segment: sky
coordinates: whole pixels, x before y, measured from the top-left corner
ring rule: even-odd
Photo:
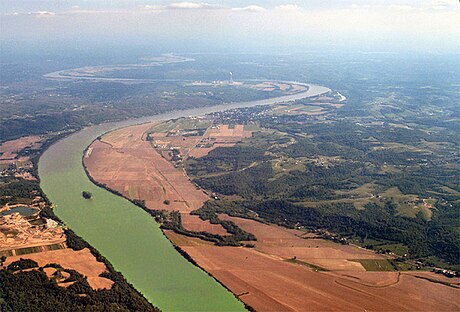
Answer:
[[[413,51],[439,53],[460,53],[460,2],[456,0],[382,0],[319,0],[289,1],[266,0],[202,1],[70,0],[0,0],[0,43],[5,47],[32,47],[43,46],[55,48],[61,46],[80,48],[96,46],[155,46],[161,49],[180,52],[191,50],[198,52],[227,50],[232,51],[264,51],[273,49],[296,50],[308,49],[312,50],[340,48],[371,51]]]

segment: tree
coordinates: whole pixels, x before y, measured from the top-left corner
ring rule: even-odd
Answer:
[[[88,199],[89,199],[93,196],[92,195],[89,191],[83,191],[82,194],[83,198]]]

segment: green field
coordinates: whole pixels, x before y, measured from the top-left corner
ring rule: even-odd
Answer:
[[[155,126],[150,129],[149,133],[154,132],[168,132],[175,129],[187,130],[196,129],[206,129],[211,125],[211,121],[207,119],[183,118],[178,119],[166,121]]]
[[[389,261],[385,259],[361,259],[357,260],[352,260],[352,261],[361,263],[364,268],[368,271],[395,271],[395,269]]]

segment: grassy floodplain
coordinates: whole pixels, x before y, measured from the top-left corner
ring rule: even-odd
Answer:
[[[128,201],[94,185],[87,177],[82,164],[83,150],[97,137],[106,131],[155,119],[168,119],[207,113],[232,108],[269,104],[308,97],[329,91],[329,89],[318,86],[310,86],[309,91],[293,95],[254,102],[236,103],[170,113],[147,118],[100,125],[86,128],[52,145],[42,156],[39,163],[39,172],[42,188],[56,208],[55,212],[66,224],[98,250],[112,263],[116,270],[120,271],[151,303],[165,311],[237,311],[244,310],[244,306],[227,290],[204,272],[190,263],[178,253],[164,236],[152,217],[142,210]],[[81,191],[88,191],[92,193],[92,198],[87,200],[82,197]]]

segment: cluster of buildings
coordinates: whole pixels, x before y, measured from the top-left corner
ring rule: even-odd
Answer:
[[[14,163],[9,165],[9,166],[1,170],[0,171],[0,177],[11,177],[22,178],[28,180],[36,180],[36,177],[30,172],[33,168],[32,162],[31,164],[30,162],[23,165],[18,166],[18,165]]]
[[[434,272],[438,274],[442,274],[447,277],[451,278],[456,277],[460,277],[460,273],[456,271],[450,270],[439,268],[434,268],[433,271]]]
[[[55,221],[50,219],[43,219],[44,222],[31,223],[28,219],[19,213],[17,212],[0,217],[0,252],[10,251],[14,253],[14,250],[29,247],[34,247],[59,243],[63,243],[66,239],[63,228]]]

